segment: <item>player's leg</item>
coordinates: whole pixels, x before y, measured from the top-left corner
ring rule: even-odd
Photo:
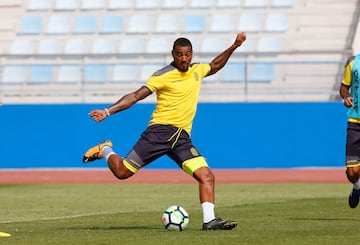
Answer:
[[[209,168],[204,158],[200,156],[188,160],[183,163],[183,169],[197,180],[199,184],[199,196],[203,212],[203,230],[231,230],[237,226],[237,222],[229,220],[224,220],[220,218],[216,218],[214,209],[215,207],[215,178],[212,172]]]
[[[360,124],[356,123],[348,123],[347,131],[346,152],[346,175],[349,181],[353,186],[352,190],[349,196],[349,205],[351,208],[355,208],[358,206],[360,197],[360,178],[359,180],[360,172],[360,151],[359,153],[360,145]]]
[[[84,154],[83,158],[83,162],[86,163],[100,159],[104,158],[106,161],[110,170],[111,170],[115,177],[119,179],[125,179],[130,177],[135,173],[131,171],[124,164],[123,158],[115,153],[112,148],[112,142],[108,140],[105,140],[105,141],[96,146],[95,146],[91,148]]]

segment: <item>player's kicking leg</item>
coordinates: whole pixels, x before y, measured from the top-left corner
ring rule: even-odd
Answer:
[[[100,159],[104,158],[103,157],[102,150],[105,146],[112,148],[112,142],[108,140],[105,140],[105,141],[89,149],[84,155],[82,160],[85,164],[86,163]]]
[[[360,197],[360,180],[359,176],[360,168],[359,166],[354,166],[356,167],[348,167],[346,171],[346,174],[348,179],[352,184],[353,182],[353,188],[349,196],[348,203],[349,201],[349,205],[351,208],[355,208],[358,206]]]

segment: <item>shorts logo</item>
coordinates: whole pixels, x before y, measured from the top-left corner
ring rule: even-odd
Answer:
[[[193,147],[190,149],[192,155],[195,156],[199,156],[199,154],[197,150]]]

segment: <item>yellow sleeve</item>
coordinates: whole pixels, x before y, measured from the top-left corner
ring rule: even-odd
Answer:
[[[352,75],[352,66],[353,68],[354,59],[352,60],[346,64],[342,80],[342,84],[349,86],[351,85]]]

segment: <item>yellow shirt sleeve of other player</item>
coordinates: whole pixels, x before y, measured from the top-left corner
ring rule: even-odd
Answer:
[[[157,99],[157,104],[155,109],[153,112],[149,125],[160,124],[171,125],[185,130],[190,134],[194,117],[196,113],[198,100],[202,79],[210,72],[211,68],[209,64],[192,64],[189,68],[187,72],[181,72],[171,65],[169,65],[154,73],[145,84],[151,91],[156,93]]]

